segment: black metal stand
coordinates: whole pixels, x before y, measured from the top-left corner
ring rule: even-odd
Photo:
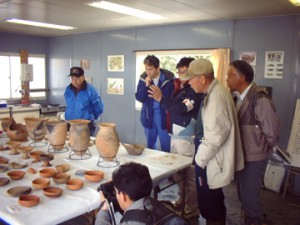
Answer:
[[[69,151],[69,149],[66,144],[57,145],[55,145],[49,144],[48,148],[48,152],[56,154],[59,153],[64,153]],[[62,146],[63,145],[63,148],[59,150],[54,149],[59,146]]]
[[[71,149],[69,156],[70,159],[75,160],[83,160],[91,158],[92,155],[89,149],[83,150],[77,150]]]
[[[107,157],[103,157],[100,155],[99,154],[98,163],[97,161],[97,166],[105,168],[111,168],[116,167],[120,165],[120,163],[117,159],[115,156],[112,160],[109,161],[104,159],[108,159]],[[109,157],[110,159],[112,158],[110,157]]]

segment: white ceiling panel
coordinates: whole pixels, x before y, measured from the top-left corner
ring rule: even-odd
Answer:
[[[259,17],[283,15],[300,15],[300,7],[295,7],[290,4],[288,0],[191,0],[110,0],[112,2],[135,8],[157,14],[166,18],[158,21],[144,20],[101,9],[94,8],[87,5],[92,0],[0,0],[0,31],[46,36],[65,35],[75,33],[91,32],[151,25],[172,24],[177,23],[229,19],[254,18]],[[71,31],[65,31],[42,28],[36,28],[23,25],[16,25],[2,21],[7,18],[16,18],[40,22],[44,22],[76,27],[76,29]]]

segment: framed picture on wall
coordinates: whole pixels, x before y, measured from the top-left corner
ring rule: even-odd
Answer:
[[[124,95],[124,79],[122,78],[107,78],[107,94],[122,95]]]
[[[80,62],[81,67],[85,70],[91,69],[90,68],[90,59],[81,59]]]
[[[109,55],[108,58],[108,71],[111,72],[123,72],[124,70],[124,55]]]

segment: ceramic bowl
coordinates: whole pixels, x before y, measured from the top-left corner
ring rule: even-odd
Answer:
[[[35,169],[31,167],[27,169],[27,173],[32,174],[36,174],[37,173],[36,169]]]
[[[35,150],[37,151],[33,151],[29,152],[29,156],[33,159],[33,163],[39,162],[40,160],[40,155],[44,154],[44,152],[43,151]]]
[[[32,187],[39,189],[42,189],[48,187],[50,184],[50,179],[46,178],[36,178],[36,179],[32,181]]]
[[[23,178],[26,173],[25,171],[17,170],[13,171],[11,171],[6,174],[10,177],[11,180],[19,180]]]
[[[10,181],[10,179],[6,177],[0,177],[0,187],[7,185]]]
[[[60,196],[63,192],[64,191],[60,188],[56,187],[47,187],[43,189],[43,191],[44,195],[50,198],[56,198]]]
[[[11,149],[10,154],[13,155],[19,154],[19,151],[18,153],[17,148],[23,143],[19,141],[9,141],[5,144],[10,148],[10,151]]]
[[[27,195],[32,191],[31,187],[27,186],[17,186],[13,187],[7,190],[7,194],[12,195],[10,196],[18,197],[23,195]]]
[[[19,160],[18,161],[14,161],[9,163],[12,168],[17,169],[21,169],[26,167],[27,165],[27,163],[23,161]]]
[[[56,166],[56,170],[59,172],[65,172],[69,171],[70,167],[70,164],[66,163],[65,164],[61,164]]]
[[[62,184],[67,182],[71,177],[69,174],[63,173],[57,173],[53,175],[53,181],[58,184]]]
[[[81,189],[83,185],[83,181],[79,179],[69,179],[66,183],[67,188],[70,190],[77,190]]]
[[[4,172],[8,170],[9,166],[10,165],[4,164],[0,164],[0,172]]]
[[[123,145],[127,151],[129,155],[141,155],[145,148],[145,145],[139,144],[125,144],[127,143],[123,144]]]
[[[29,146],[18,146],[17,151],[22,154],[22,158],[25,159],[29,159],[28,153],[32,151],[33,149],[33,147]]]
[[[7,164],[9,160],[10,159],[0,156],[0,164]]]
[[[90,171],[85,171],[84,178],[85,176],[85,179],[91,182],[97,182],[101,181],[104,177],[104,173],[103,171],[95,170],[88,170]]]
[[[51,168],[44,168],[40,170],[39,173],[40,176],[45,178],[49,178],[53,176],[55,173],[55,169]]]
[[[24,195],[20,196],[18,201],[20,205],[21,205],[25,207],[32,207],[38,205],[40,201],[40,198],[38,196],[34,195]]]

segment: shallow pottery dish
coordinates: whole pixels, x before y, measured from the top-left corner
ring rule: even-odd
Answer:
[[[0,156],[0,164],[7,164],[9,160],[10,159]]]
[[[22,195],[26,195],[30,193],[32,189],[30,188],[32,187],[26,186],[18,186],[11,188],[8,190],[7,191],[8,194],[15,197],[18,197]]]
[[[49,178],[53,176],[55,173],[55,169],[51,168],[44,168],[40,170],[39,173],[40,176],[45,178]]]
[[[139,144],[128,144],[124,143],[123,145],[127,151],[129,155],[141,155],[145,148],[145,145]]]
[[[4,172],[8,170],[9,166],[10,165],[4,164],[0,164],[0,172]]]
[[[25,171],[17,170],[13,171],[11,171],[6,174],[12,179],[10,180],[19,180],[23,178],[26,173]]]
[[[46,178],[36,178],[36,179],[32,181],[32,187],[39,189],[42,189],[48,187],[50,184],[50,179]]]
[[[17,169],[21,169],[26,167],[27,165],[27,163],[22,161],[15,161],[10,163],[9,163],[12,168]]]
[[[88,170],[90,171],[85,171],[84,178],[85,176],[85,179],[91,182],[97,182],[101,181],[104,177],[104,173],[103,171],[95,170]]]
[[[27,172],[30,174],[35,174],[38,172],[33,168],[31,167],[27,169]]]
[[[77,190],[81,189],[83,185],[83,181],[80,179],[69,179],[66,183],[67,188],[70,190]]]
[[[61,188],[55,187],[47,187],[43,189],[43,191],[44,195],[50,198],[56,198],[60,196],[61,194],[62,196],[63,190]]]
[[[53,175],[53,181],[58,184],[62,184],[67,182],[71,177],[69,174],[63,173],[57,173]]]
[[[70,167],[70,164],[66,163],[65,164],[61,164],[56,166],[56,170],[59,172],[65,172],[69,171]]]
[[[25,207],[32,207],[38,205],[40,201],[40,198],[38,196],[34,195],[24,195],[20,196],[18,201],[20,205],[21,205]]]
[[[0,177],[0,187],[3,186],[7,185],[10,181],[10,179],[6,177]]]

